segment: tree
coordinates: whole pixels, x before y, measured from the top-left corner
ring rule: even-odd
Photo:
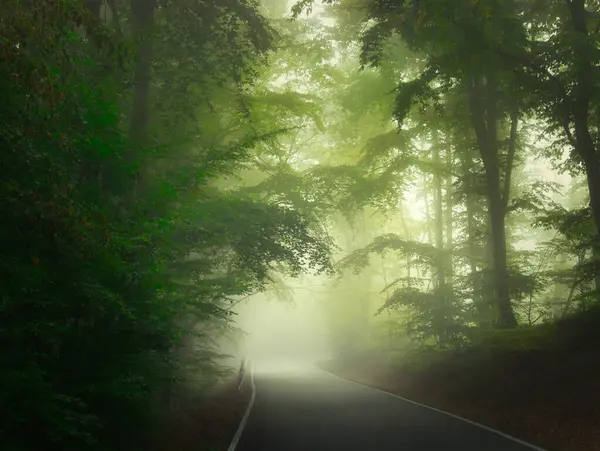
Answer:
[[[97,10],[78,0],[45,2],[5,2],[0,27],[0,89],[3,94],[0,141],[8,151],[2,154],[0,167],[6,168],[0,188],[2,280],[0,314],[0,337],[7,350],[0,355],[2,391],[0,413],[2,443],[7,449],[22,450],[43,446],[49,450],[136,449],[153,440],[157,417],[164,405],[157,400],[157,393],[169,393],[173,384],[184,377],[182,368],[193,360],[207,378],[219,375],[218,355],[209,338],[197,331],[212,331],[231,323],[230,298],[263,290],[273,270],[291,274],[329,270],[330,242],[311,219],[288,205],[253,198],[239,191],[218,189],[217,180],[251,161],[268,137],[250,132],[253,125],[230,95],[222,106],[244,126],[242,131],[226,129],[227,140],[214,144],[211,134],[222,129],[204,130],[191,141],[189,132],[197,117],[187,117],[174,125],[156,111],[169,115],[180,108],[187,112],[228,93],[243,91],[255,70],[256,59],[244,59],[229,67],[234,71],[245,68],[245,79],[236,79],[231,73],[218,85],[208,72],[197,71],[205,92],[186,103],[159,108],[155,88],[174,93],[176,87],[161,85],[167,78],[150,77],[147,106],[154,114],[147,117],[157,135],[145,140],[143,149],[133,147],[127,131],[135,107],[130,109],[127,82],[131,60],[123,49],[129,38],[129,10],[120,10],[122,36],[108,24],[98,23]],[[174,48],[155,46],[151,63],[187,59]],[[234,37],[234,45],[222,48],[227,55],[253,54],[255,47]],[[164,23],[169,7],[183,7],[183,2],[169,2],[155,7],[155,33]],[[189,89],[189,72],[173,83]],[[261,34],[246,22],[235,30]],[[216,18],[224,25],[231,16],[231,10]],[[192,339],[199,345],[192,352],[184,346]],[[229,5],[247,14],[256,13],[237,4]],[[202,48],[205,54],[214,51],[209,40]],[[135,173],[150,174],[140,185]],[[138,85],[145,91],[145,80],[137,78]]]
[[[473,130],[477,139],[478,150],[485,170],[487,186],[488,210],[492,235],[493,267],[497,317],[497,325],[501,327],[514,327],[516,323],[510,299],[506,251],[505,220],[509,189],[512,158],[514,152],[519,108],[510,86],[510,69],[494,62],[486,48],[487,42],[521,44],[522,27],[513,17],[515,7],[512,2],[504,3],[491,2],[481,9],[469,2],[422,2],[415,4],[404,2],[392,4],[373,2],[366,5],[364,20],[376,20],[363,37],[362,63],[377,66],[385,54],[384,41],[396,33],[416,52],[426,58],[426,69],[412,81],[399,83],[395,114],[396,119],[402,123],[412,105],[419,101],[440,99],[440,93],[456,89],[468,98]],[[500,139],[497,123],[508,115],[513,124],[511,136],[506,151],[507,168],[500,166]]]

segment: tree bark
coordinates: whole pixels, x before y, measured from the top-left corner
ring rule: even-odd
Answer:
[[[497,302],[497,318],[496,323],[498,327],[503,328],[514,327],[517,325],[510,299],[509,277],[507,267],[507,250],[506,245],[505,212],[503,202],[498,185],[494,185],[492,181],[488,181],[488,188],[489,192],[488,205],[492,233],[493,261],[494,283]]]
[[[402,227],[402,234],[407,240],[411,240],[411,231],[406,221],[406,212],[404,203],[401,199],[400,203],[400,207],[401,211],[400,220]],[[406,257],[406,275],[410,280],[411,274],[411,256],[409,253]]]
[[[422,180],[423,186],[426,221],[426,228],[428,244],[433,245],[434,242],[433,237],[431,225],[431,218],[429,201],[428,192],[427,178],[426,174],[422,174]]]
[[[514,105],[510,114],[511,123],[508,146],[506,162],[503,192],[502,196],[503,200],[504,208],[507,209],[510,197],[510,193],[512,174],[514,163],[514,158],[516,150],[517,133],[518,129],[519,117],[518,108]]]
[[[484,84],[479,78],[475,78],[469,88],[470,117],[475,131],[478,146],[485,170],[487,186],[488,211],[490,224],[492,252],[492,267],[496,306],[496,326],[500,328],[514,328],[517,324],[510,298],[510,291],[507,264],[507,253],[505,223],[506,210],[503,199],[500,172],[497,123],[499,116],[497,109],[497,84],[493,76],[488,75],[487,79]]]
[[[597,240],[594,244],[593,256],[597,265],[600,260],[600,205],[600,160],[589,128],[591,100],[595,90],[594,84],[593,67],[589,56],[590,52],[581,51],[581,45],[573,45],[577,83],[573,92],[572,112],[575,131],[575,149],[583,162],[586,173],[591,210],[596,229]],[[586,18],[587,14],[585,6],[585,0],[572,0],[568,2],[573,29],[581,37],[574,42],[589,42],[589,35]],[[600,300],[600,275],[596,270],[595,285],[598,297]]]
[[[434,142],[433,155],[433,161],[435,169],[435,173],[433,174],[434,188],[434,218],[435,246],[441,253],[444,249],[444,230],[443,203],[442,176],[440,172],[441,162],[439,147],[437,142]],[[442,288],[445,284],[445,272],[444,263],[442,258],[438,258],[436,271],[438,275],[438,285]]]
[[[453,179],[452,172],[450,172],[446,179],[445,193],[446,215],[445,221],[446,227],[446,248],[449,253],[447,268],[447,274],[448,284],[452,286],[453,270],[453,253],[452,255],[453,247],[453,185],[452,187]],[[448,147],[446,151],[446,168],[453,168],[453,162],[454,164],[452,148]]]
[[[475,277],[479,270],[477,264],[476,255],[478,255],[478,246],[475,235],[476,231],[476,219],[475,198],[473,192],[469,191],[475,183],[472,176],[472,169],[471,165],[468,161],[469,155],[462,158],[462,170],[466,181],[469,180],[466,195],[467,223],[467,233],[468,247],[470,256],[469,261],[470,272],[473,277],[473,290],[472,299],[478,315],[478,323],[480,327],[485,327],[490,325],[491,318],[490,311],[490,304],[480,292],[481,287],[477,286]]]
[[[447,286],[445,262],[443,257],[444,247],[444,217],[443,213],[444,201],[442,187],[443,183],[442,168],[440,154],[440,146],[437,134],[437,130],[433,130],[432,146],[432,160],[434,168],[433,179],[434,218],[433,222],[435,241],[435,246],[438,251],[434,270],[436,278],[435,282],[436,294],[438,298],[437,312],[434,315],[434,327],[436,328],[440,346],[445,346],[448,342],[448,322],[447,313],[448,307],[447,290]]]

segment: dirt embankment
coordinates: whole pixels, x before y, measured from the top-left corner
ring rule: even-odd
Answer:
[[[414,361],[409,364],[381,355],[377,357],[356,356],[349,360],[324,362],[322,367],[348,379],[385,390],[415,401],[452,413],[496,429],[551,451],[600,451],[600,387],[598,383],[600,376],[600,324],[591,318],[574,318],[558,324],[524,332],[516,331],[509,340],[503,339],[494,344],[489,342],[461,351],[446,352],[431,360],[431,355],[421,358],[427,361],[416,367]]]
[[[248,371],[239,391],[237,373],[224,381],[209,394],[199,397],[189,396],[181,396],[172,403],[171,411],[166,420],[166,433],[156,451],[226,451],[239,425],[250,400],[252,389],[249,371]]]

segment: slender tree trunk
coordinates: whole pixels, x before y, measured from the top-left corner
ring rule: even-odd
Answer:
[[[411,240],[411,231],[406,221],[406,211],[405,206],[403,201],[401,199],[400,204],[401,212],[400,216],[400,220],[402,227],[403,235],[407,240]],[[411,255],[407,253],[406,260],[406,275],[410,280],[411,274]]]
[[[502,197],[505,210],[508,208],[510,197],[511,182],[517,143],[517,136],[519,120],[519,112],[517,107],[513,105],[510,115],[511,124],[510,125],[509,140],[506,161],[506,166],[504,172],[504,183]]]
[[[454,269],[453,216],[453,171],[454,161],[452,148],[448,145],[446,152],[446,160],[445,165],[449,172],[445,181],[445,219],[446,231],[445,229],[446,239],[445,248],[448,253],[446,263],[446,305],[451,308],[454,298],[454,287],[453,283],[454,273]],[[454,324],[454,320],[452,316],[447,317],[447,324]]]
[[[443,183],[442,176],[439,170],[441,166],[441,161],[439,148],[437,142],[433,149],[433,162],[436,169],[433,177],[434,181],[434,222],[433,220],[435,235],[435,246],[440,252],[444,250],[444,218],[443,214],[444,202],[442,186]],[[445,270],[443,260],[439,257],[437,264],[438,281],[440,286],[445,285]]]
[[[592,215],[596,226],[596,239],[593,243],[593,258],[595,265],[595,276],[594,278],[596,294],[596,298],[600,300],[600,224],[600,167],[598,161],[590,161],[585,163],[589,195],[590,199],[590,207],[592,211]]]
[[[594,260],[598,266],[600,259],[600,160],[589,129],[591,99],[595,92],[593,68],[590,58],[591,52],[582,51],[582,46],[572,46],[575,57],[577,81],[574,91],[574,100],[572,104],[572,109],[575,132],[575,149],[583,161],[586,172],[591,212],[596,228],[597,239],[594,245]],[[589,41],[589,36],[585,0],[570,0],[568,5],[574,30],[582,42]],[[600,300],[600,275],[596,269],[595,285],[598,297]]]
[[[577,284],[578,279],[574,274],[570,284],[559,283],[555,283],[551,303],[553,320],[558,320],[564,315],[563,310],[568,303],[570,298],[573,294]],[[551,267],[552,270],[557,271],[561,271],[569,266],[568,255],[567,253],[562,252],[556,256],[554,263]],[[570,287],[568,296],[567,294],[567,287]],[[567,296],[565,301],[565,295]]]
[[[477,199],[476,188],[477,182],[474,175],[474,168],[473,157],[468,144],[462,143],[459,153],[460,167],[465,186],[466,226],[467,241],[469,256],[469,268],[472,279],[472,300],[477,313],[477,324],[481,327],[487,327],[491,325],[493,320],[492,313],[490,308],[492,304],[489,298],[482,295],[483,286],[478,283],[478,274],[484,265],[479,263],[482,250],[479,245],[477,235]],[[457,144],[461,142],[460,138],[456,136],[455,141]]]
[[[575,126],[577,149],[584,162],[586,174],[591,210],[596,230],[596,239],[593,244],[593,259],[595,263],[595,282],[596,296],[600,301],[600,273],[598,269],[600,266],[600,162],[597,155],[596,150],[587,125],[588,118],[587,111],[584,113],[584,106],[580,106],[580,111],[576,111],[574,115],[575,119]]]
[[[437,131],[434,131],[432,152],[434,169],[433,180],[434,218],[433,223],[435,239],[435,246],[438,251],[435,267],[435,286],[439,304],[434,318],[435,326],[437,330],[440,345],[443,346],[447,344],[448,340],[447,328],[448,324],[447,313],[447,287],[445,262],[443,257],[444,247],[444,222],[443,211],[444,203],[442,187],[443,183],[443,177],[441,171],[442,167],[440,155],[439,142],[437,138]]]
[[[490,224],[492,251],[492,269],[493,273],[497,315],[496,322],[497,327],[504,328],[516,327],[517,323],[511,303],[507,262],[507,255],[505,221],[506,209],[502,193],[499,158],[497,121],[499,117],[497,109],[497,85],[492,77],[488,76],[484,83],[477,78],[469,87],[469,99],[471,110],[471,118],[476,135],[479,149],[485,169],[487,186],[488,210]]]
[[[430,208],[428,191],[427,178],[426,174],[422,174],[422,178],[424,197],[424,201],[426,220],[426,230],[427,234],[428,244],[433,245],[434,243],[432,230],[431,223],[432,222]]]
[[[392,319],[392,313],[390,309],[387,309],[388,325],[388,332],[389,348],[391,351],[394,347],[394,335]],[[382,274],[384,283],[384,287],[388,287],[388,281],[386,268],[385,261],[385,256],[381,253],[381,262]],[[385,302],[386,304],[389,298],[389,295],[386,288],[386,298]]]
[[[430,204],[429,199],[429,189],[427,181],[427,176],[424,172],[422,175],[423,191],[424,195],[423,195],[425,210],[426,221],[425,226],[426,226],[427,242],[429,245],[434,246],[434,241],[432,227],[432,221]],[[435,275],[436,270],[433,265],[430,272]],[[420,277],[420,271],[417,265],[417,277]],[[430,283],[434,283],[434,277],[432,277]]]
[[[447,266],[447,281],[450,286],[452,285],[453,271],[453,231],[453,177],[451,171],[446,178],[445,194],[446,212],[445,222],[446,224],[446,248],[450,254],[449,255],[449,260]],[[446,166],[450,171],[453,167],[453,152],[449,146],[446,152]]]
[[[505,214],[501,197],[497,191],[496,187],[489,183],[489,192],[488,206],[491,225],[493,253],[493,262],[494,282],[497,301],[497,325],[502,328],[513,327],[517,325],[510,300],[509,279],[507,268],[507,252],[506,243]]]

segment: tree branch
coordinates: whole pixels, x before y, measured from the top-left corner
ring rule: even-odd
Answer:
[[[503,189],[502,200],[505,210],[507,207],[509,198],[511,183],[511,179],[514,162],[514,158],[516,149],[516,143],[518,124],[518,111],[516,107],[514,107],[511,113],[511,127],[508,147],[505,171],[505,180]]]

